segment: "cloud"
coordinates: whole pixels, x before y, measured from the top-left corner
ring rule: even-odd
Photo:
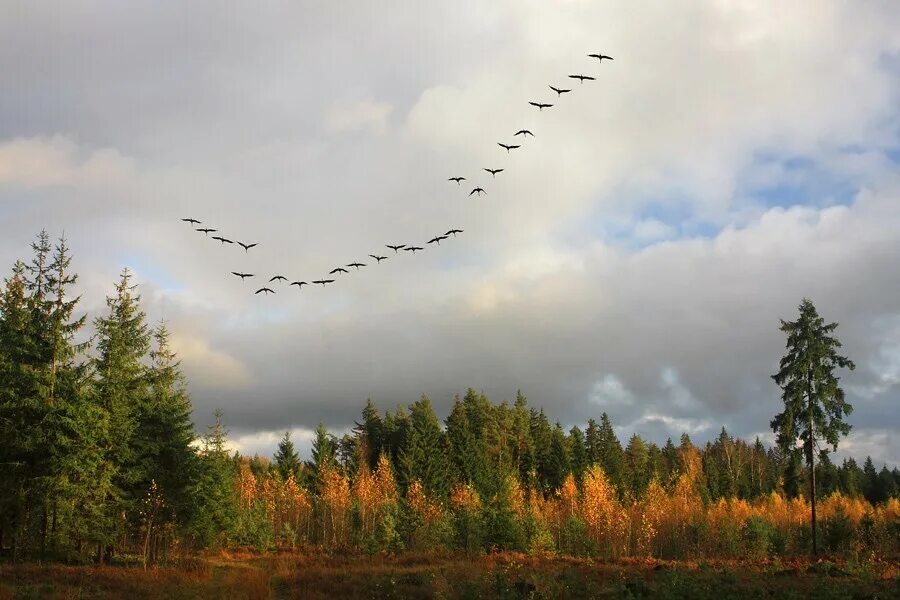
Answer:
[[[0,186],[9,185],[30,188],[82,186],[96,187],[101,186],[121,186],[133,175],[133,160],[124,156],[112,147],[90,150],[81,147],[68,137],[59,134],[47,137],[41,136],[24,138],[20,137],[0,142]]]
[[[65,231],[74,249],[84,309],[96,314],[122,265],[134,266],[151,321],[165,316],[178,340],[200,424],[219,406],[247,448],[274,447],[282,427],[310,431],[321,420],[337,431],[351,426],[368,396],[385,410],[428,393],[441,414],[468,385],[510,400],[518,387],[564,425],[581,424],[606,409],[615,423],[660,441],[684,428],[702,440],[723,425],[739,436],[764,430],[779,407],[779,391],[770,378],[785,347],[777,319],[792,317],[802,296],[812,297],[860,368],[842,379],[854,406],[854,431],[900,432],[895,393],[900,292],[895,283],[900,246],[896,149],[900,146],[900,14],[883,3],[779,2],[564,3],[465,0],[447,5],[415,3],[398,10],[372,4],[349,11],[339,3],[277,3],[224,11],[213,5],[169,6],[141,2],[124,12],[107,3],[0,7],[0,70],[9,83],[0,99],[0,264],[11,265],[37,230]],[[372,253],[389,255],[328,289],[282,288],[266,299],[229,274],[235,270],[309,280]],[[261,243],[249,253],[219,245],[177,220],[192,215],[233,238]],[[466,232],[415,256],[387,251],[384,243],[421,243],[452,228]],[[575,70],[598,76],[559,99],[549,89]],[[536,133],[508,156],[496,145],[522,127]],[[876,435],[867,450],[894,462],[900,455],[890,441]],[[478,200],[446,179],[457,173],[489,193]],[[595,50],[617,58],[600,66],[583,56]],[[540,98],[557,105],[539,113],[526,103]],[[482,168],[505,168],[492,180]]]
[[[378,134],[384,133],[388,125],[388,119],[392,111],[392,107],[386,103],[369,100],[365,100],[347,104],[338,104],[331,107],[325,115],[325,124],[328,130],[333,132],[342,133],[365,131]]]
[[[172,336],[171,344],[181,360],[185,372],[192,384],[205,388],[217,390],[247,389],[253,380],[247,368],[240,361],[226,353],[212,348],[207,340],[182,333],[177,333]]]
[[[590,398],[592,402],[604,408],[622,406],[629,406],[634,404],[634,399],[633,395],[615,375],[609,374],[595,384]]]

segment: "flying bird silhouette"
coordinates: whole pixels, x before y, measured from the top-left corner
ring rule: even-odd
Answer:
[[[571,92],[573,90],[569,89],[562,89],[554,87],[555,86],[549,85],[550,89],[557,93],[558,97],[561,97],[562,94]]]
[[[494,178],[496,174],[501,172],[505,170],[503,169],[492,169],[484,168],[485,171],[490,173]]]
[[[602,63],[602,60],[605,59],[610,60],[614,60],[614,58],[610,56],[597,53],[598,54],[588,54],[587,56],[589,57],[598,59],[598,61]]]
[[[258,245],[258,243],[246,244],[242,242],[238,241],[237,243],[245,250],[245,254],[250,248],[252,248]]]
[[[370,254],[369,256],[377,261],[377,263],[379,263],[383,260],[387,259],[389,257],[374,255]]]
[[[360,267],[365,267],[366,265],[367,264],[356,262],[352,263],[350,263],[346,266],[350,267],[354,267],[357,271]]]
[[[331,274],[340,273],[347,273],[349,272],[345,269],[340,267],[338,267],[329,272],[330,276]]]
[[[413,254],[417,251],[423,250],[423,248],[421,247],[414,246],[410,246],[403,249],[409,252],[410,250]]]
[[[318,284],[325,285],[331,283],[332,283],[336,280],[330,279],[324,279],[322,280],[315,280],[311,283]]]
[[[586,80],[591,80],[591,81],[595,80],[595,77],[583,75],[571,75],[567,76],[570,78],[577,79],[582,83]]]
[[[460,185],[460,182],[467,179],[464,177],[458,176],[456,177],[452,177],[447,180],[449,181],[453,181]]]
[[[212,239],[219,241],[223,245],[226,243],[232,244],[235,243],[231,240],[220,236],[212,236]]]
[[[246,278],[255,276],[253,274],[238,272],[233,272],[231,273],[241,278],[242,281]]]
[[[288,281],[288,279],[282,275],[277,275],[270,278],[269,282],[278,281]]]
[[[193,218],[182,218],[181,220],[188,223],[192,225],[197,224],[201,224],[201,221],[197,220]]]
[[[217,232],[217,230],[216,229],[208,228],[199,228],[195,231],[202,232],[208,236],[208,234],[213,232]]]
[[[448,230],[445,236],[452,235],[455,237],[457,233],[461,233],[464,231],[460,229],[450,229],[452,230]]]
[[[534,138],[534,134],[531,131],[526,129],[522,129],[515,133],[514,136],[522,135],[526,137],[530,136]]]
[[[475,187],[470,193],[469,196],[470,196],[477,193],[479,196],[486,193],[483,188],[479,187]]]
[[[438,236],[433,238],[427,242],[429,244],[434,243],[438,243],[436,244],[440,245],[440,241],[447,239],[448,235],[444,235],[442,236]]]
[[[394,250],[395,254],[399,249],[405,248],[405,244],[402,244],[398,245],[386,245],[387,248]]]
[[[553,106],[553,104],[541,103],[533,102],[529,102],[530,105],[534,106],[539,108],[539,111],[542,111],[543,108],[548,108]]]
[[[508,145],[503,143],[499,143],[497,144],[507,150],[508,154],[509,153],[511,149],[516,149],[521,147],[518,145]]]
[[[274,294],[276,292],[270,288],[266,287],[265,287],[258,289],[255,293],[255,294],[264,293],[267,295],[270,293]]]
[[[304,281],[294,281],[289,284],[292,286],[297,285],[299,289],[302,289],[303,284],[304,285],[309,285],[308,282]]]

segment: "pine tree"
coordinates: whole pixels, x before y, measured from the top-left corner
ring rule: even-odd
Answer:
[[[284,435],[278,445],[276,453],[274,457],[274,465],[282,481],[286,481],[292,475],[295,480],[299,480],[300,470],[300,460],[290,436],[290,431],[285,431]]]
[[[3,293],[0,297],[0,385],[0,432],[3,442],[0,446],[0,528],[11,533],[12,555],[14,561],[18,559],[28,511],[28,500],[31,473],[29,469],[31,454],[28,441],[28,434],[34,426],[33,419],[40,416],[36,414],[29,399],[33,386],[30,371],[26,366],[33,352],[32,341],[27,334],[30,317],[26,294],[25,265],[21,261],[17,261],[9,278],[5,280]]]
[[[238,520],[238,498],[234,483],[237,469],[227,451],[227,438],[228,432],[224,425],[222,411],[217,409],[214,414],[215,420],[203,438],[200,455],[198,480],[193,489],[193,497],[194,509],[189,531],[194,539],[203,547],[213,547],[225,545],[235,530]]]
[[[601,416],[601,422],[598,434],[598,454],[599,462],[611,483],[621,490],[625,483],[625,469],[623,448],[615,432],[608,415],[604,412]]]
[[[646,444],[639,434],[634,434],[630,439],[624,453],[625,459],[625,470],[627,475],[628,489],[635,499],[642,495],[649,484],[651,479],[651,475],[649,467],[649,452]]]
[[[570,431],[567,442],[571,471],[579,487],[580,487],[583,481],[583,476],[588,466],[588,462],[584,434],[577,426],[573,426]]]
[[[863,493],[865,497],[869,502],[874,503],[878,501],[878,480],[878,474],[871,456],[867,456],[864,462],[863,469]]]
[[[450,491],[451,481],[449,476],[450,466],[446,439],[429,399],[424,396],[410,407],[409,430],[406,445],[402,448],[400,456],[401,470],[399,474],[404,489],[414,481],[418,481],[429,498],[440,499],[447,497]]]
[[[782,320],[780,329],[787,334],[787,354],[781,359],[779,372],[771,377],[781,388],[785,409],[770,422],[779,444],[785,451],[793,450],[801,441],[810,480],[809,487],[811,506],[812,546],[813,555],[817,554],[815,459],[817,452],[817,443],[820,439],[836,450],[841,436],[850,432],[850,426],[843,418],[852,412],[852,406],[844,400],[844,393],[834,372],[838,368],[855,369],[854,363],[838,353],[841,343],[832,335],[839,324],[824,322],[809,299],[804,299],[799,306],[799,319],[791,322]]]
[[[530,473],[530,486],[539,490],[546,494],[554,489],[549,479],[552,429],[548,419],[543,410],[532,408],[529,413],[531,440],[532,438],[532,456],[529,462],[532,466]]]
[[[512,449],[512,461],[515,466],[519,482],[526,486],[530,485],[530,475],[534,467],[533,463],[534,445],[531,437],[530,418],[527,400],[519,389],[513,406],[511,443]]]
[[[319,493],[324,483],[324,477],[329,471],[337,468],[337,441],[333,435],[329,433],[324,424],[320,422],[315,432],[311,450],[312,460],[308,463],[306,487],[315,493]]]
[[[140,307],[140,296],[133,293],[136,287],[131,284],[131,273],[125,268],[115,289],[115,295],[107,298],[108,315],[95,319],[98,356],[93,367],[97,375],[97,394],[100,405],[108,416],[108,435],[104,443],[107,467],[110,475],[111,486],[107,491],[107,517],[99,529],[107,532],[107,539],[110,543],[127,523],[120,518],[123,513],[129,518],[135,518],[139,499],[143,497],[141,475],[137,467],[140,437],[135,438],[139,417],[149,396],[147,368],[143,362],[150,348],[150,334]]]
[[[355,424],[354,431],[360,439],[361,446],[370,470],[374,470],[376,467],[384,447],[384,424],[377,409],[371,399],[367,399],[367,403],[362,412],[362,421]]]
[[[563,484],[567,476],[571,471],[567,440],[561,425],[557,422],[550,435],[550,442],[548,455],[543,476],[549,490],[559,490]]]
[[[149,385],[149,396],[135,407],[136,428],[132,445],[135,453],[135,489],[145,495],[153,485],[164,504],[164,511],[157,517],[160,523],[174,521],[183,526],[190,518],[190,489],[196,479],[198,466],[193,445],[195,439],[191,404],[177,357],[170,344],[170,335],[165,324],[161,322],[153,331],[154,348],[150,353],[151,364],[147,374]]]
[[[586,456],[589,467],[601,463],[600,452],[600,429],[595,419],[589,419],[587,428],[585,432],[585,438]]]

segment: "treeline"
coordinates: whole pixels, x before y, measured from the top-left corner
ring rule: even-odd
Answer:
[[[513,403],[494,403],[473,389],[457,400],[442,423],[427,398],[382,414],[370,400],[352,432],[338,438],[319,425],[308,461],[300,458],[286,433],[272,459],[231,454],[221,413],[202,438],[195,437],[189,397],[164,325],[149,326],[127,269],[121,275],[90,340],[82,341],[86,318],[76,315],[75,276],[64,239],[53,245],[44,232],[35,240],[31,262],[16,262],[0,293],[0,549],[12,556],[106,561],[117,555],[139,556],[146,562],[164,560],[173,548],[309,546],[370,551],[435,548],[481,551],[497,548],[604,555],[717,556],[766,551],[800,552],[808,545],[805,474],[799,456],[730,437],[724,429],[716,439],[699,448],[685,435],[660,447],[634,434],[623,447],[607,415],[566,431],[519,393]],[[850,458],[835,466],[823,452],[818,463],[816,484],[824,498],[826,546],[835,550],[897,551],[900,472],[865,461],[862,469]]]

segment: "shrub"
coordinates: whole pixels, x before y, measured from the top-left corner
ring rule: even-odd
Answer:
[[[758,559],[767,557],[772,553],[773,547],[773,539],[777,533],[775,527],[767,520],[759,516],[751,516],[745,523],[742,532],[742,542],[745,556]]]

